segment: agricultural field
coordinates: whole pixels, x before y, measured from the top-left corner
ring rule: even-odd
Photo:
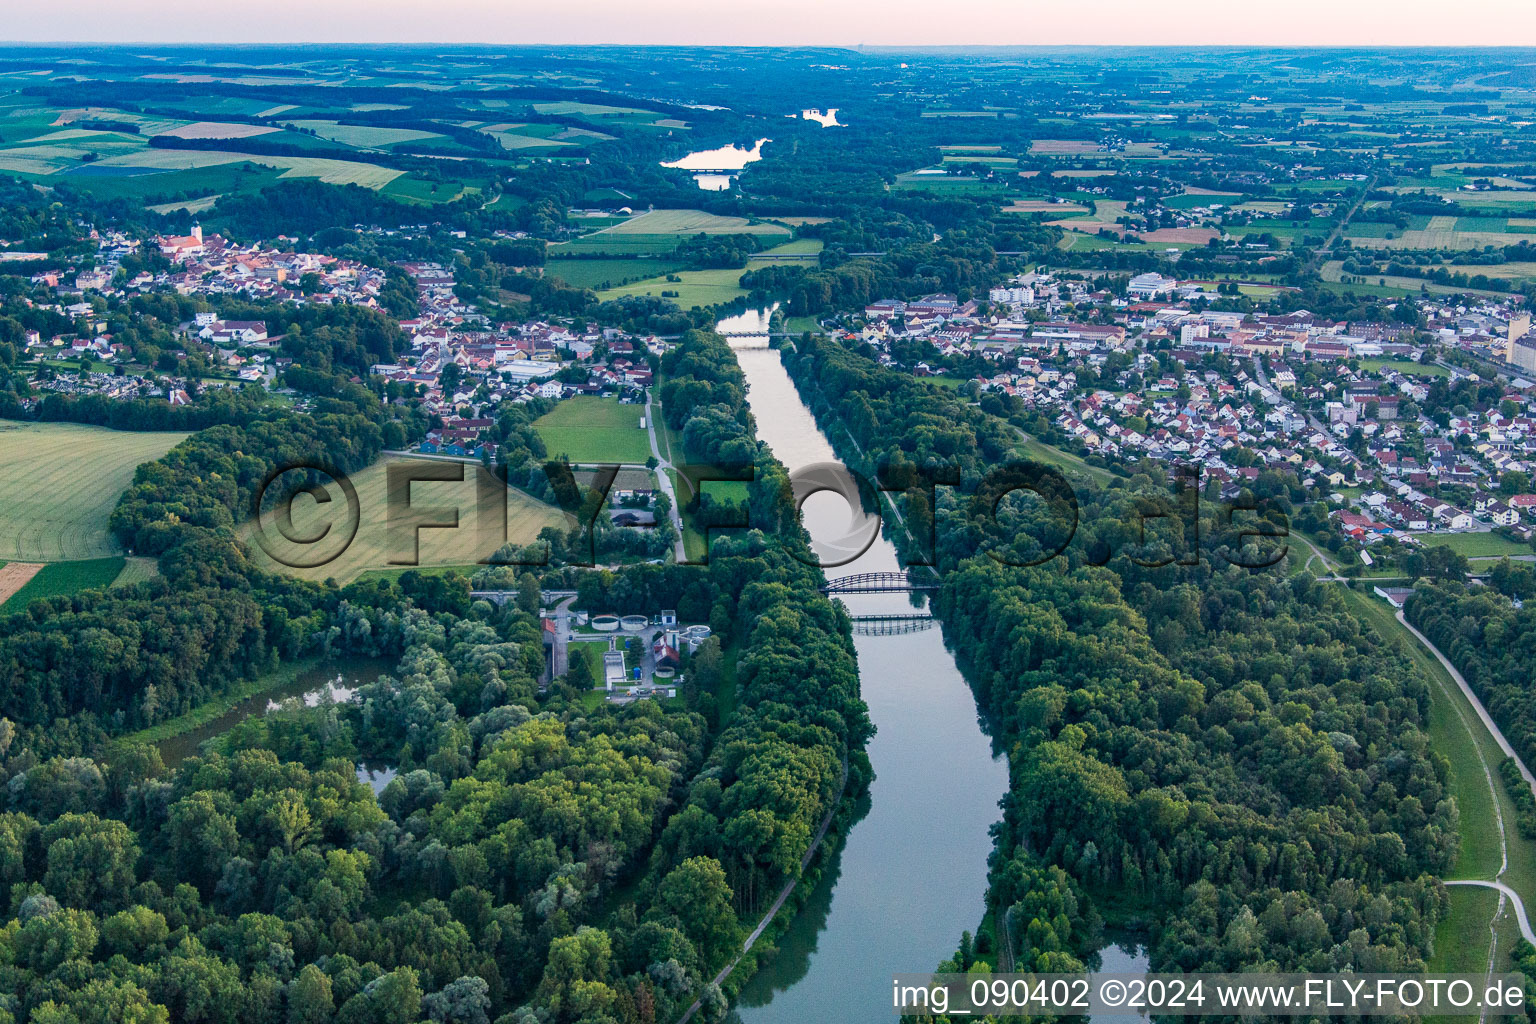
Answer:
[[[680,265],[677,261],[660,258],[643,257],[628,259],[621,258],[603,259],[552,259],[546,264],[545,273],[559,278],[572,286],[599,289],[618,287],[636,281],[663,275],[678,269]]]
[[[376,190],[406,172],[370,163],[317,157],[283,156],[215,150],[154,149],[135,141],[116,142],[116,133],[93,133],[91,138],[44,145],[30,145],[0,149],[0,171],[9,170],[37,176],[67,175],[71,184],[94,190],[94,181],[128,177],[161,178],[160,172],[189,171],[236,164],[256,164],[278,169],[282,178],[307,177],[334,184],[359,184]],[[168,187],[164,181],[149,181],[145,186],[160,189]]]
[[[666,234],[691,235],[700,233],[715,234],[753,233],[763,235],[789,234],[789,230],[781,225],[764,221],[753,223],[744,218],[713,214],[697,210],[654,210],[631,217],[620,224],[598,231],[601,235]]]
[[[1511,261],[1506,263],[1481,266],[1474,268],[1451,268],[1458,270],[1475,269],[1475,272],[1484,274],[1491,278],[1497,278],[1514,281],[1536,280],[1536,262],[1528,261]]]
[[[0,147],[0,170],[39,176],[49,176],[99,160],[104,161],[117,159],[143,151],[147,148],[144,140],[138,136],[117,132],[62,129],[23,140],[5,130],[11,126],[0,120],[0,137],[6,140]]]
[[[1057,248],[1062,251],[1085,251],[1122,250],[1143,251],[1153,249],[1152,244],[1144,242],[1128,243],[1114,238],[1103,237],[1096,234],[1089,234],[1069,229],[1057,243]]]
[[[1160,247],[1175,246],[1203,246],[1213,239],[1220,237],[1220,233],[1217,229],[1196,227],[1186,227],[1184,228],[1163,228],[1140,232],[1139,236],[1144,241]]]
[[[1017,158],[998,155],[967,153],[945,153],[942,158],[942,163],[946,165],[953,164],[979,164],[987,166],[1002,168],[1015,168],[1018,162]]]
[[[1061,216],[1089,213],[1087,207],[1076,204],[1047,199],[1031,198],[1027,199],[1013,199],[1002,207],[1002,212],[1027,214],[1044,213],[1053,213]]]
[[[561,253],[576,253],[586,255],[598,254],[622,256],[664,256],[674,251],[686,236],[675,234],[617,234],[604,230],[585,235],[566,241],[553,244],[548,247],[549,258],[553,261],[559,259]]]
[[[758,255],[791,256],[809,259],[815,258],[821,251],[824,245],[823,240],[812,238],[800,238],[776,245]]]
[[[1254,281],[1242,279],[1236,279],[1240,294],[1260,299],[1267,300],[1286,290],[1285,286],[1263,281]],[[1219,283],[1232,281],[1232,278],[1223,278],[1219,280],[1193,280],[1188,283],[1214,286]]]
[[[748,270],[785,261],[779,260],[764,260],[754,257],[744,269],[731,268],[675,271],[672,275],[680,280],[668,281],[665,276],[651,277],[601,291],[598,296],[603,299],[632,295],[652,295],[669,298],[683,309],[727,303],[746,296],[748,292],[739,285],[740,277]],[[792,255],[808,259],[821,248],[818,240],[800,239],[767,250],[759,255]]]
[[[146,208],[152,212],[163,215],[181,211],[194,214],[204,212],[216,205],[222,194],[216,193],[212,195],[192,199],[180,200],[157,204],[147,205]]]
[[[451,181],[434,182],[405,175],[401,175],[390,180],[380,191],[382,195],[408,202],[428,205],[454,202],[468,195],[480,193],[479,187]]]
[[[1100,154],[1106,152],[1097,140],[1062,140],[1038,139],[1032,141],[1030,147],[1031,154],[1040,155],[1081,155]]]
[[[1110,200],[1097,200],[1093,212],[1089,212],[1085,209],[1081,215],[1071,215],[1047,222],[1052,225],[1096,235],[1100,229],[1107,228],[1118,234],[1124,234],[1124,226],[1117,223],[1118,219],[1125,216],[1127,205],[1126,201]]]
[[[1479,289],[1442,284],[1411,276],[1374,274],[1362,275],[1364,283],[1354,281],[1344,282],[1343,261],[1326,261],[1320,269],[1320,276],[1324,282],[1344,284],[1344,288],[1357,294],[1387,297],[1400,297],[1422,294],[1475,294],[1501,298],[1506,293],[1495,289]],[[1522,265],[1512,263],[1504,265],[1468,267],[1449,267],[1453,271],[1484,274],[1490,278],[1521,277],[1520,273],[1510,270]],[[1525,264],[1531,274],[1536,276],[1536,264]]]
[[[789,237],[790,229],[781,224],[764,221],[751,222],[744,218],[711,214],[696,210],[654,210],[626,218],[574,239],[549,246],[551,260],[558,260],[561,253],[608,254],[619,256],[665,256],[675,250],[685,237],[699,233],[712,234],[754,233],[768,240],[775,236]]]
[[[1468,250],[1490,245],[1503,247],[1525,241],[1536,242],[1536,221],[1495,216],[1436,216],[1414,218],[1407,229],[1398,229],[1393,225],[1378,223],[1351,224],[1346,233],[1357,248],[1403,249],[1407,250],[1436,249]]]
[[[651,454],[648,431],[640,429],[640,421],[645,412],[644,405],[620,403],[616,400],[586,396],[579,396],[561,401],[552,411],[535,421],[534,425],[551,457],[567,456],[574,463],[612,463],[643,464]]]
[[[276,182],[282,173],[279,169],[242,161],[214,166],[178,171],[136,174],[102,174],[92,175],[73,173],[68,176],[69,183],[102,199],[118,199],[159,204],[196,201],[231,194],[257,191]]]
[[[348,146],[363,149],[380,149],[403,143],[444,137],[437,133],[422,130],[371,126],[347,125],[327,120],[299,120],[286,123],[292,126],[312,131],[320,138]]]
[[[146,557],[126,557],[122,570],[113,582],[113,586],[124,586],[139,583],[159,575],[158,563],[157,559]]]
[[[0,606],[12,596],[27,585],[30,580],[44,567],[44,563],[14,562],[0,562]]]
[[[528,154],[581,153],[584,148],[617,139],[624,131],[684,131],[689,125],[646,109],[560,101],[533,105],[463,97],[458,118],[445,113],[441,100],[421,108],[420,101],[317,104],[279,101],[288,77],[145,74],[140,86],[195,84],[207,92],[191,97],[183,88],[145,94],[113,107],[111,85],[89,104],[0,91],[0,171],[43,183],[67,177],[72,185],[104,198],[143,203],[158,213],[200,212],[218,197],[248,194],[279,178],[309,178],[332,184],[356,184],[425,206],[453,202],[484,186],[485,169],[477,163],[469,181],[435,184],[404,169],[395,153],[401,149],[484,160],[495,158],[452,137],[452,127],[478,128],[501,144],[509,168],[523,162]],[[261,168],[261,174],[203,184],[194,177],[228,165]],[[402,127],[388,123],[346,123],[361,114],[399,110]],[[273,98],[219,94],[226,83],[245,91],[254,86],[272,86]],[[518,120],[518,114],[562,117],[566,123]],[[156,136],[196,148],[171,148],[154,142]],[[357,151],[358,160],[344,159],[336,150]],[[431,131],[431,120],[444,125],[444,132]],[[495,108],[500,120],[482,120]],[[311,72],[292,69],[301,81]],[[371,88],[387,82],[374,78]]]
[[[1323,218],[1312,218],[1305,221],[1270,219],[1260,220],[1245,226],[1234,226],[1228,229],[1233,238],[1256,239],[1267,234],[1284,243],[1298,245],[1307,237],[1315,237],[1319,240],[1325,239],[1334,227],[1334,221]]]
[[[1107,159],[1161,159],[1165,155],[1155,143],[1130,143],[1113,151],[1107,150],[1097,140],[1064,140],[1036,139],[1031,142],[1030,153],[1037,156],[1064,157],[1092,156]]]
[[[1435,188],[1427,189],[1399,186],[1391,190],[1400,194],[1424,192],[1463,207],[1497,210],[1507,215],[1522,215],[1521,211],[1536,210],[1536,190],[1529,188],[1480,191],[1470,191],[1459,188]]]
[[[505,543],[521,545],[534,541],[545,526],[565,526],[566,518],[556,509],[512,488],[504,489],[507,506],[505,538],[494,515],[481,522],[477,514],[476,466],[464,465],[464,481],[417,481],[391,495],[389,488],[389,466],[429,461],[401,456],[387,456],[351,477],[358,499],[357,530],[350,543],[324,565],[297,568],[282,563],[314,561],[318,553],[331,554],[334,548],[286,545],[274,529],[265,530],[269,552],[258,537],[254,522],[247,521],[239,531],[254,563],[266,570],[318,581],[333,578],[345,584],[365,571],[410,565],[412,554],[409,528],[392,536],[388,526],[390,509],[403,510],[407,501],[412,509],[451,513],[457,509],[459,526],[451,529],[423,528],[417,534],[420,566],[470,565],[488,558]],[[332,502],[321,504],[301,496],[293,502],[294,536],[314,536],[330,524],[339,538],[345,525],[347,503],[341,488],[331,484]]]
[[[108,519],[139,464],[158,459],[188,435],[176,432],[127,432],[74,424],[41,424],[0,421],[0,558],[46,562],[103,558],[122,553],[108,531]]]
[[[87,560],[53,562],[43,565],[17,590],[8,597],[4,597],[3,587],[0,587],[0,603],[10,611],[21,611],[31,602],[39,599],[77,593],[83,590],[109,587],[115,582],[124,570],[125,560],[121,555]]]
[[[198,121],[150,134],[163,135],[187,140],[202,139],[238,139],[259,136],[279,131],[277,127],[242,123]]]
[[[940,168],[924,168],[896,175],[896,188],[951,193],[988,193],[1005,191],[1005,186],[999,181],[989,181],[969,175],[953,175]]]
[[[478,125],[477,130],[492,137],[506,150],[513,151],[526,149],[555,148],[570,146],[574,144],[571,140],[564,140],[556,138],[558,126],[510,123],[503,122]]]
[[[1201,189],[1187,189],[1183,194],[1167,197],[1162,200],[1162,205],[1170,209],[1185,210],[1215,205],[1230,206],[1234,200],[1241,201],[1243,197],[1240,193],[1230,193]]]
[[[1052,170],[1047,173],[1051,176],[1069,179],[1085,179],[1103,177],[1112,177],[1120,172],[1114,168],[1065,168]],[[1033,178],[1042,175],[1040,170],[1019,170],[1018,175],[1023,178]]]

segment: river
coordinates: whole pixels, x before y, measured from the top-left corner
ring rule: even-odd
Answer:
[[[700,189],[712,191],[724,191],[730,188],[736,174],[748,164],[762,159],[761,147],[771,139],[759,138],[751,149],[735,145],[691,152],[675,161],[661,162],[662,167],[688,170],[696,172],[693,176]]]
[[[375,680],[391,666],[385,659],[354,658],[326,661],[296,674],[292,680],[280,686],[238,702],[220,716],[198,727],[168,738],[157,746],[166,765],[173,765],[197,752],[199,746],[208,739],[221,735],[251,715],[265,712],[281,700],[300,696],[308,706],[316,706],[325,695],[338,702],[349,700],[359,686]]]
[[[765,349],[769,346],[772,314],[776,306],[768,308],[746,310],[740,313],[717,320],[714,330],[727,336],[730,344],[739,353],[745,349]]]
[[[998,802],[1007,790],[1007,766],[979,722],[976,704],[937,628],[902,636],[855,636],[862,692],[878,731],[867,748],[876,776],[866,801],[867,812],[851,829],[817,887],[778,944],[780,952],[751,978],[739,997],[735,1013],[741,1024],[799,1024],[806,1021],[880,1019],[890,1002],[891,975],[897,972],[927,972],[953,953],[962,931],[975,931],[985,912],[987,858],[993,848],[989,827],[1001,817]],[[836,460],[831,447],[797,393],[776,351],[760,347],[765,340],[733,338],[760,437],[789,469]],[[806,500],[802,518],[814,540],[828,542],[846,535],[854,518],[840,496],[822,493]],[[869,549],[848,565],[826,570],[829,576],[899,569],[895,548],[884,537],[876,537]],[[869,615],[913,610],[906,594],[851,596],[850,612]],[[739,322],[719,328],[740,330]]]
[[[825,127],[839,127],[844,126],[837,116],[839,107],[827,108],[824,114],[820,109],[803,109],[800,115],[801,119],[814,121]]]

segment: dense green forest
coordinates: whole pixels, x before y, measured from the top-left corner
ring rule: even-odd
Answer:
[[[866,721],[845,616],[815,590],[816,574],[787,550],[806,541],[792,528],[719,539],[710,567],[663,566],[580,574],[582,607],[625,612],[667,606],[714,625],[718,640],[692,659],[684,707],[589,708],[571,680],[543,688],[539,620],[520,604],[470,603],[467,576],[364,581],[339,589],[265,577],[247,563],[231,529],[271,463],[307,457],[354,469],[378,454],[380,424],[356,410],[208,428],[141,470],[113,517],[114,530],[137,550],[159,553],[163,577],[136,587],[54,599],[0,621],[7,697],[0,750],[8,783],[0,828],[0,899],[11,917],[0,933],[0,1011],[9,1019],[64,1021],[504,1021],[508,1024],[671,1020],[697,996],[715,1017],[726,998],[706,981],[740,949],[740,938],[800,867],[817,830],[867,784]],[[239,679],[311,652],[387,659],[395,668],[345,704],[291,705],[238,725],[197,756],[166,766],[155,748],[108,742],[111,735],[190,709]],[[783,472],[753,437],[738,367],[723,339],[695,331],[668,357],[672,412],[698,458],[742,457],[758,467],[751,501],[770,522],[792,524]],[[375,800],[354,767],[384,763],[397,773]]]
[[[1179,565],[1172,556],[1187,553],[1187,525],[1140,542],[1140,513],[1170,512],[1166,476],[1136,473],[1107,491],[1082,491],[1068,500],[1025,462],[1014,470],[1044,496],[1028,502],[990,490],[983,479],[1008,463],[1022,438],[1011,423],[830,341],[809,339],[785,356],[793,377],[846,459],[873,476],[912,483],[904,502],[913,535],[896,538],[910,552],[931,532],[942,585],[934,605],[981,705],[1011,748],[1011,794],[992,869],[993,893],[1005,903],[1020,963],[1080,964],[1092,950],[1091,915],[1150,933],[1154,970],[1416,970],[1429,955],[1446,900],[1434,876],[1450,867],[1457,850],[1457,811],[1446,790],[1448,765],[1427,747],[1427,682],[1401,656],[1365,632],[1334,593],[1307,578],[1234,566],[1257,542],[1221,533],[1214,509],[1200,525],[1214,538],[1199,565]],[[1060,505],[1079,502],[1076,537],[1062,545]],[[924,487],[951,466],[957,487]],[[1271,517],[1287,503],[1283,493],[1261,510]],[[1078,920],[1045,908],[1073,906]]]
[[[1494,588],[1469,588],[1461,581],[1422,585],[1408,601],[1404,610],[1409,621],[1425,633],[1465,677],[1524,762],[1536,761],[1536,696],[1531,687],[1531,666],[1536,658],[1536,608],[1517,608]]]

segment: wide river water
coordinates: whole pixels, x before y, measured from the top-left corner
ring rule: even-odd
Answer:
[[[985,912],[987,858],[993,846],[989,827],[1001,817],[998,802],[1007,790],[1007,767],[979,722],[976,704],[937,628],[904,635],[855,637],[862,693],[878,731],[867,748],[875,773],[863,818],[853,825],[821,881],[778,944],[780,953],[755,974],[741,993],[735,1013],[744,1024],[800,1024],[810,1021],[883,1019],[893,972],[928,972],[954,951],[962,931],[975,931]],[[734,338],[732,342],[749,385],[748,399],[761,438],[788,469],[837,461],[832,448],[799,397],[776,351],[760,347],[762,340]],[[805,501],[802,520],[813,539],[825,541],[846,536],[854,517],[840,496],[822,493]],[[871,547],[850,564],[825,570],[829,576],[900,569],[895,549],[884,537],[876,537]],[[852,596],[847,602],[854,615],[912,611],[906,594]],[[720,329],[741,330],[739,321]]]

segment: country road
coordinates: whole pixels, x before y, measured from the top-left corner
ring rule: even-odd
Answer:
[[[1501,866],[1494,880],[1474,879],[1444,880],[1446,886],[1479,887],[1496,891],[1501,895],[1490,928],[1492,936],[1489,970],[1493,971],[1498,945],[1497,920],[1502,915],[1506,899],[1512,904],[1522,936],[1529,943],[1536,946],[1536,934],[1532,930],[1522,897],[1511,887],[1501,880],[1508,868],[1507,826],[1499,806],[1498,793],[1491,769],[1479,748],[1478,757],[1487,783],[1494,796],[1494,807],[1501,848]],[[1456,684],[1502,752],[1514,760],[1525,782],[1536,792],[1536,779],[1516,753],[1463,676],[1440,650],[1419,630],[1407,621],[1403,610],[1397,610],[1395,617],[1437,660]],[[1463,709],[1457,707],[1457,713],[1469,728]]]
[[[1535,946],[1536,941],[1522,897],[1511,887],[1501,880],[1508,867],[1507,825],[1500,809],[1498,784],[1494,779],[1492,770],[1478,745],[1474,744],[1482,772],[1493,797],[1495,820],[1501,846],[1501,865],[1493,880],[1481,879],[1443,880],[1446,886],[1480,887],[1497,891],[1501,897],[1490,926],[1492,933],[1489,966],[1491,972],[1497,955],[1497,922],[1504,909],[1504,901],[1508,900],[1513,906],[1523,939]],[[1536,779],[1514,750],[1463,676],[1440,650],[1419,630],[1407,621],[1403,610],[1396,610],[1395,618],[1439,663],[1461,692],[1483,726],[1505,756],[1513,758],[1523,778],[1536,795]],[[1306,542],[1313,552],[1308,564],[1315,558],[1321,560],[1324,570],[1336,572],[1325,554],[1310,543]],[[1473,727],[1462,706],[1454,706],[1457,715],[1470,733]],[[1334,577],[1340,582],[1345,582],[1341,577]]]
[[[1446,880],[1442,883],[1448,887],[1458,886],[1465,887],[1478,887],[1496,890],[1511,901],[1514,907],[1520,930],[1525,941],[1536,947],[1536,935],[1533,931],[1521,898],[1512,888],[1502,882],[1481,880]]]
[[[1325,253],[1331,254],[1335,243],[1345,230],[1353,217],[1377,183],[1379,175],[1373,174],[1371,180],[1361,192],[1355,203],[1335,227],[1320,248],[1315,251],[1308,265],[1308,270],[1315,271],[1320,264]]]
[[[1514,759],[1522,777],[1536,796],[1536,778],[1517,754],[1509,742],[1494,722],[1482,703],[1461,674],[1436,646],[1421,632],[1407,621],[1403,610],[1398,610],[1395,617],[1433,654],[1456,683],[1506,757]]]
[[[652,454],[658,463],[655,474],[659,485],[670,501],[669,517],[675,531],[675,560],[679,565],[688,561],[684,539],[684,529],[681,513],[681,505],[672,483],[669,471],[674,467],[662,454],[659,445],[655,425],[655,415],[651,391],[647,388],[646,397],[646,422]]]

